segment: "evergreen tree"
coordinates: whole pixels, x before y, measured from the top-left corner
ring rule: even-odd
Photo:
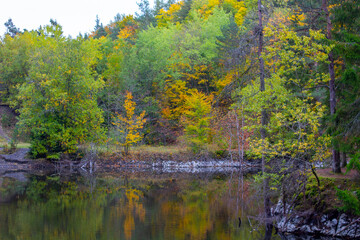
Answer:
[[[99,38],[107,36],[107,32],[106,32],[104,27],[102,23],[101,23],[99,18],[97,14],[96,19],[96,21],[95,19],[96,24],[94,28],[94,36],[92,36],[96,39],[100,39]]]
[[[140,0],[142,1],[138,3],[138,5],[140,12],[135,14],[136,18],[136,19],[140,24],[140,28],[142,29],[146,29],[151,25],[155,26],[156,25],[156,21],[154,12],[150,7],[149,1],[147,0]]]
[[[7,29],[6,32],[6,34],[10,35],[12,38],[19,33],[21,33],[20,29],[15,26],[11,18],[10,17],[6,23],[4,23],[4,24]]]

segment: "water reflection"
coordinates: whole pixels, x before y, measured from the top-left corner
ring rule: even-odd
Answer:
[[[264,239],[266,229],[258,226],[254,220],[249,217],[257,215],[261,205],[254,199],[246,177],[238,173],[201,175],[179,174],[128,173],[124,172],[115,174],[106,173],[97,176],[84,174],[77,176],[31,176],[28,183],[14,191],[8,179],[2,180],[0,196],[3,201],[0,205],[0,239],[154,239]],[[276,236],[271,239],[281,239]]]

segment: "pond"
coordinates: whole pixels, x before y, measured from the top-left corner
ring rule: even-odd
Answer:
[[[197,239],[265,239],[265,228],[256,218],[261,210],[261,202],[250,186],[249,178],[237,172],[219,173],[171,173],[137,172],[123,171],[92,174],[63,175],[53,174],[43,176],[27,174],[19,181],[12,177],[0,177],[0,235],[2,240],[13,239],[113,239]],[[282,239],[277,234],[273,233],[272,239]]]

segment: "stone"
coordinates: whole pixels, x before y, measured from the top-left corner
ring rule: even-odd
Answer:
[[[323,215],[321,218],[320,222],[323,223],[325,223],[327,221],[328,217],[327,215]]]
[[[340,228],[349,224],[349,222],[346,214],[343,213],[343,215],[342,213],[339,219],[338,228]]]
[[[297,226],[295,224],[289,223],[288,223],[285,228],[286,232],[287,232],[291,233],[296,231],[297,230],[298,230]]]
[[[305,233],[313,233],[313,232],[309,225],[304,225],[302,226],[301,226],[299,230]]]
[[[338,222],[336,218],[335,218],[331,220],[331,226],[336,227]]]
[[[311,231],[314,233],[318,233],[322,230],[317,227],[319,226],[314,225],[311,226]]]

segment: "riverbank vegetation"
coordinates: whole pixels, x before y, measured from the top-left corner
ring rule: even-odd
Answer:
[[[31,31],[18,29],[10,19],[6,24],[8,32],[1,38],[0,53],[0,80],[1,102],[15,110],[18,118],[12,142],[18,142],[17,138],[29,138],[32,157],[57,160],[65,156],[79,156],[79,146],[97,146],[102,149],[114,149],[113,146],[121,146],[125,155],[131,152],[131,147],[148,145],[161,147],[166,152],[179,151],[178,148],[187,149],[194,154],[209,152],[230,154],[235,151],[241,162],[245,156],[262,160],[262,174],[258,181],[265,182],[265,207],[269,213],[270,191],[279,194],[288,190],[285,186],[296,171],[299,177],[298,187],[305,189],[308,178],[302,178],[311,172],[316,180],[315,163],[328,160],[331,164],[333,172],[338,173],[351,161],[349,167],[356,169],[359,165],[360,116],[359,111],[360,80],[359,61],[360,52],[359,5],[357,1],[299,1],[211,0],[155,1],[155,8],[150,8],[147,0],[141,0],[136,16],[118,14],[113,21],[104,26],[97,17],[95,28],[91,33],[74,37],[64,37],[60,23],[53,20],[47,25]],[[346,201],[350,198],[356,202],[357,197],[338,190],[338,197]]]

